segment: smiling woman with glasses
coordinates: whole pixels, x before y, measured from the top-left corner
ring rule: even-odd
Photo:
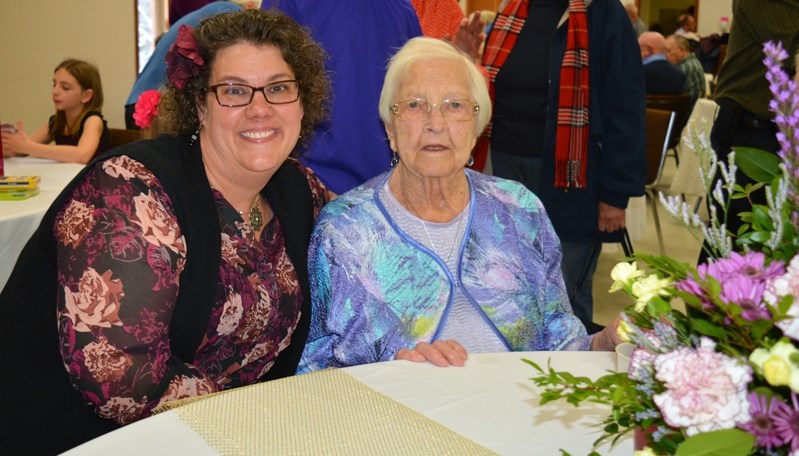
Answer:
[[[309,261],[314,319],[299,368],[300,372],[396,359],[427,361],[439,366],[462,366],[470,352],[611,349],[618,340],[612,323],[603,334],[588,336],[581,322],[572,314],[560,269],[561,254],[558,239],[538,198],[518,182],[487,176],[469,169],[472,149],[492,114],[486,81],[471,59],[443,40],[417,37],[407,42],[389,62],[378,109],[394,153],[391,170],[336,198],[323,209],[312,236]]]
[[[211,16],[195,30],[182,26],[167,59],[167,86],[158,114],[174,133],[120,147],[90,163],[56,201],[19,260],[9,282],[0,295],[2,357],[15,372],[0,376],[3,412],[0,422],[4,450],[13,454],[57,454],[94,437],[152,414],[154,409],[170,401],[228,389],[295,374],[310,322],[310,288],[307,272],[307,248],[315,217],[332,196],[311,171],[292,158],[325,116],[329,86],[324,67],[324,53],[301,26],[283,14],[254,10]]]

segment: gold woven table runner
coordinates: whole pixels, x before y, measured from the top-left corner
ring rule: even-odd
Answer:
[[[496,454],[440,424],[372,389],[340,370],[330,369],[312,373],[236,389],[170,407],[207,442],[209,446],[222,455],[403,455],[492,455]]]

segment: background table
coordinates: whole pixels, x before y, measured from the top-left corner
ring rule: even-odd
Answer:
[[[520,360],[526,358],[545,366],[550,358],[553,368],[591,377],[597,377],[615,368],[616,354],[608,352],[514,352],[508,353],[471,355],[465,367],[437,368],[427,363],[396,361],[357,366],[340,370],[358,381],[488,449],[503,455],[558,455],[561,448],[575,455],[588,453],[594,440],[600,436],[599,428],[594,426],[607,416],[608,408],[594,404],[585,404],[578,409],[562,401],[540,406],[537,387],[528,379],[536,373],[534,369]],[[212,455],[219,454],[178,413],[179,409],[174,409],[127,426],[71,450],[67,455],[166,455],[183,454]],[[280,430],[281,439],[299,441],[307,438],[311,428],[286,426]],[[632,438],[626,438],[612,451],[607,445],[600,448],[602,454],[632,455]],[[284,397],[285,404],[270,404],[269,408],[292,407],[299,398],[315,391],[296,391]],[[337,449],[336,454],[353,454],[361,435],[348,435],[349,447]],[[277,382],[272,382],[241,389],[254,397],[260,389],[269,388]],[[305,375],[277,381],[296,382]],[[270,448],[261,448],[259,454],[270,454]],[[317,410],[304,410],[312,419]],[[363,398],[363,406],[367,407],[369,399]]]
[[[26,200],[12,201],[0,200],[0,260],[0,290],[3,288],[23,247],[38,226],[45,212],[65,186],[85,165],[61,163],[55,161],[26,157],[5,158],[4,165],[4,171],[6,175],[37,175],[41,177],[39,194]]]

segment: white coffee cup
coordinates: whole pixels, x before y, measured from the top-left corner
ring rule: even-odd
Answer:
[[[617,355],[617,372],[627,372],[629,367],[630,359],[633,352],[637,345],[627,342],[623,342],[614,347]]]

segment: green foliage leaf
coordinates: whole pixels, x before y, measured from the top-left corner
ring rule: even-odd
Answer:
[[[793,302],[793,297],[791,296],[785,296],[779,301],[778,306],[781,315],[786,315],[788,310],[789,310]]]
[[[715,339],[723,338],[725,335],[724,329],[720,327],[715,325],[708,321],[699,319],[691,319],[691,327],[696,331],[704,335],[711,337]]]
[[[736,146],[732,148],[735,152],[735,162],[742,172],[757,182],[765,183],[769,183],[777,176],[781,174],[779,167],[780,160],[777,155],[764,150],[753,148]]]
[[[768,213],[768,209],[766,206],[758,205],[753,206],[754,218],[754,224],[759,228],[767,230],[773,230],[773,224],[771,219]]]
[[[675,456],[746,456],[750,453],[756,441],[754,436],[744,431],[737,429],[728,429],[698,434],[688,438],[678,447]]]
[[[538,364],[531,360],[527,359],[522,359],[523,362],[532,366],[540,373],[545,373],[545,372]]]
[[[765,243],[770,237],[770,233],[769,233],[765,231],[756,231],[758,232],[754,232],[748,237],[753,241],[759,243]]]

